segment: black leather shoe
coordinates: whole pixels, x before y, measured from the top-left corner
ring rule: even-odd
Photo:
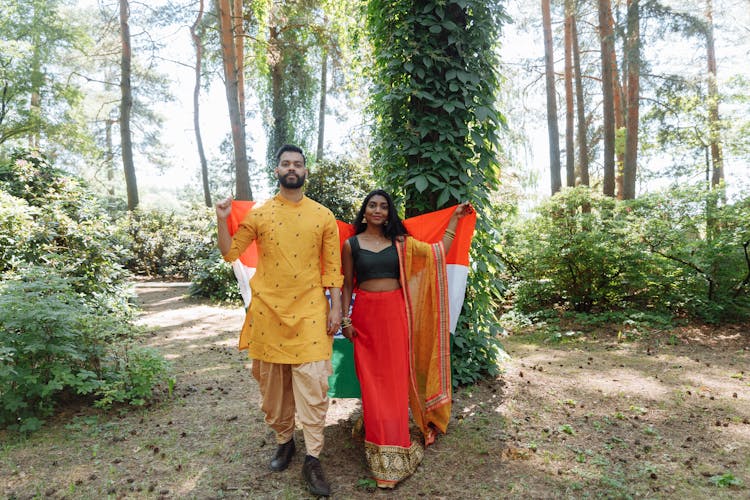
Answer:
[[[288,466],[296,450],[294,439],[291,439],[286,443],[278,445],[275,455],[270,463],[271,470],[278,472],[285,470]]]
[[[329,497],[331,493],[329,485],[325,478],[320,461],[317,458],[307,455],[302,470],[302,475],[307,484],[309,490],[313,495]]]

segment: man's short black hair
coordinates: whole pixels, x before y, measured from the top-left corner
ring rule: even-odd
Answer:
[[[298,146],[289,144],[285,144],[279,148],[275,156],[277,165],[279,163],[281,156],[284,152],[295,152],[301,154],[303,158],[303,165],[306,165],[306,160],[305,155],[302,149]]]

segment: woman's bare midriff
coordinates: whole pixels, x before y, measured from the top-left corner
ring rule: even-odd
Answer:
[[[401,288],[399,280],[394,278],[374,278],[357,284],[358,288],[365,291],[376,292],[392,291]]]

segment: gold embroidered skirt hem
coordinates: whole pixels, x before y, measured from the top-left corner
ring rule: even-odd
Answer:
[[[378,486],[382,488],[392,488],[399,482],[413,474],[423,459],[424,453],[423,447],[417,442],[413,442],[409,448],[390,445],[379,445],[365,440],[365,454],[368,465]]]

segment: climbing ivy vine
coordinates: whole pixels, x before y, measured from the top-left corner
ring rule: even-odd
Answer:
[[[496,221],[490,195],[498,188],[500,146],[499,135],[505,119],[494,107],[500,79],[495,49],[501,25],[508,20],[500,2],[481,0],[370,0],[368,7],[368,28],[373,48],[372,82],[374,86],[370,111],[374,119],[373,165],[377,176],[403,203],[406,217],[452,205],[465,200],[470,201],[478,212],[478,224],[472,252],[472,265],[466,302],[453,347],[454,383],[470,383],[487,373],[496,374],[499,330],[495,316],[501,285],[497,277],[502,268],[495,247]]]

